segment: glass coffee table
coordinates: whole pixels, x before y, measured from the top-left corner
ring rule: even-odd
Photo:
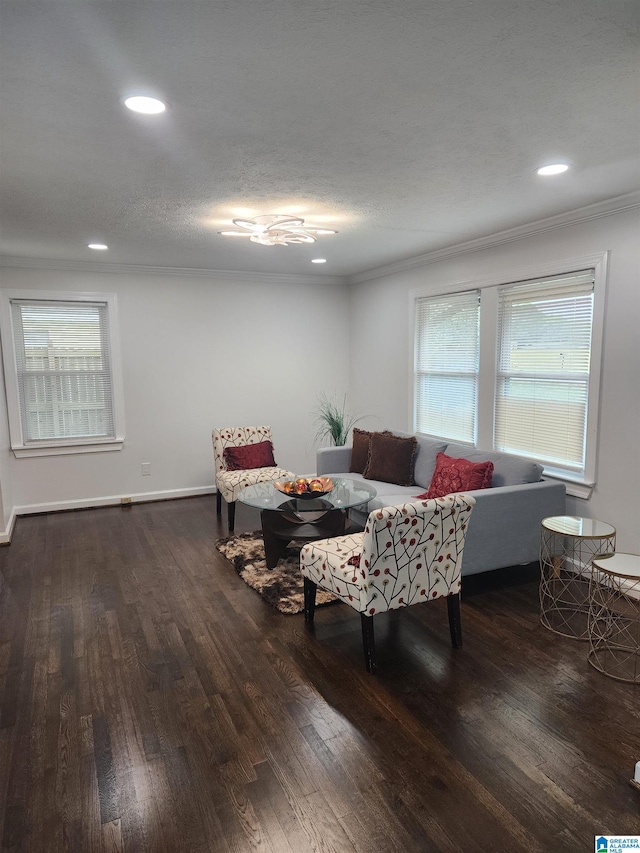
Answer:
[[[348,509],[364,504],[376,496],[376,490],[365,482],[335,477],[333,489],[322,497],[314,498],[303,498],[281,492],[271,483],[265,482],[246,487],[238,496],[238,500],[261,511],[261,519],[267,568],[274,568],[285,552],[289,542],[293,540],[311,541],[345,534],[348,518]]]

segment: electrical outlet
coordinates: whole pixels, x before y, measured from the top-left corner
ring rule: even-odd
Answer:
[[[122,497],[121,500],[121,505],[126,506],[130,506],[132,502],[132,498],[130,497]]]
[[[151,463],[149,462],[145,462],[141,463],[141,470],[142,476],[149,476],[151,472]]]

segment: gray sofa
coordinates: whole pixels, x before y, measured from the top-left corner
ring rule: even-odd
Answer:
[[[498,451],[483,451],[464,445],[445,442],[417,434],[418,445],[414,465],[414,478],[416,485],[404,486],[373,480],[365,480],[377,490],[377,495],[368,505],[349,511],[352,522],[361,529],[369,512],[382,507],[410,501],[429,488],[438,452],[476,462],[491,460],[495,464],[491,488],[469,491],[476,500],[467,535],[462,570],[464,576],[501,568],[531,563],[539,559],[541,520],[546,517],[565,514],[565,487],[562,483],[542,479],[543,468],[535,462]],[[364,480],[362,474],[350,472],[351,446],[320,448],[317,453],[317,475]],[[395,435],[405,436],[407,434],[393,431]]]

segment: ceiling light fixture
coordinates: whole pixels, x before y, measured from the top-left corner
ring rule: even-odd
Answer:
[[[326,263],[326,259],[322,258],[316,258],[311,260],[311,262],[315,264],[321,264]]]
[[[262,215],[249,219],[234,219],[233,224],[244,230],[234,231],[222,231],[217,233],[227,236],[249,237],[250,241],[266,246],[315,243],[317,235],[326,235],[338,233],[328,229],[305,226],[304,219],[287,215]]]
[[[124,101],[125,106],[132,111],[144,114],[159,114],[165,111],[166,107],[164,103],[158,99],[152,97],[136,95],[136,96],[127,97]]]
[[[87,244],[89,249],[102,251],[108,249],[108,246],[106,244],[96,243]]]
[[[543,176],[556,175],[565,172],[569,169],[569,165],[565,164],[550,164],[537,169],[537,174]]]

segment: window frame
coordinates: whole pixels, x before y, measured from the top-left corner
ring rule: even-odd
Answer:
[[[125,435],[123,382],[117,316],[117,298],[115,294],[109,293],[21,289],[0,291],[0,330],[11,449],[17,458],[122,450]],[[112,397],[114,436],[105,438],[88,437],[59,438],[25,442],[21,413],[14,329],[12,318],[12,301],[53,302],[101,302],[106,304],[112,389]]]
[[[594,273],[593,317],[587,415],[585,429],[585,464],[583,477],[546,469],[543,477],[564,482],[569,495],[586,499],[590,497],[597,480],[598,431],[604,330],[608,273],[609,251],[604,251],[590,255],[537,264],[527,268],[508,268],[505,272],[456,282],[451,285],[411,290],[409,294],[410,351],[409,402],[409,422],[415,432],[416,424],[415,367],[417,302],[420,298],[450,294],[476,289],[480,291],[480,350],[476,420],[477,424],[476,448],[493,449],[494,439],[495,403],[498,375],[499,332],[498,325],[498,288],[538,278],[567,275],[591,268]],[[454,440],[441,437],[450,442]]]

